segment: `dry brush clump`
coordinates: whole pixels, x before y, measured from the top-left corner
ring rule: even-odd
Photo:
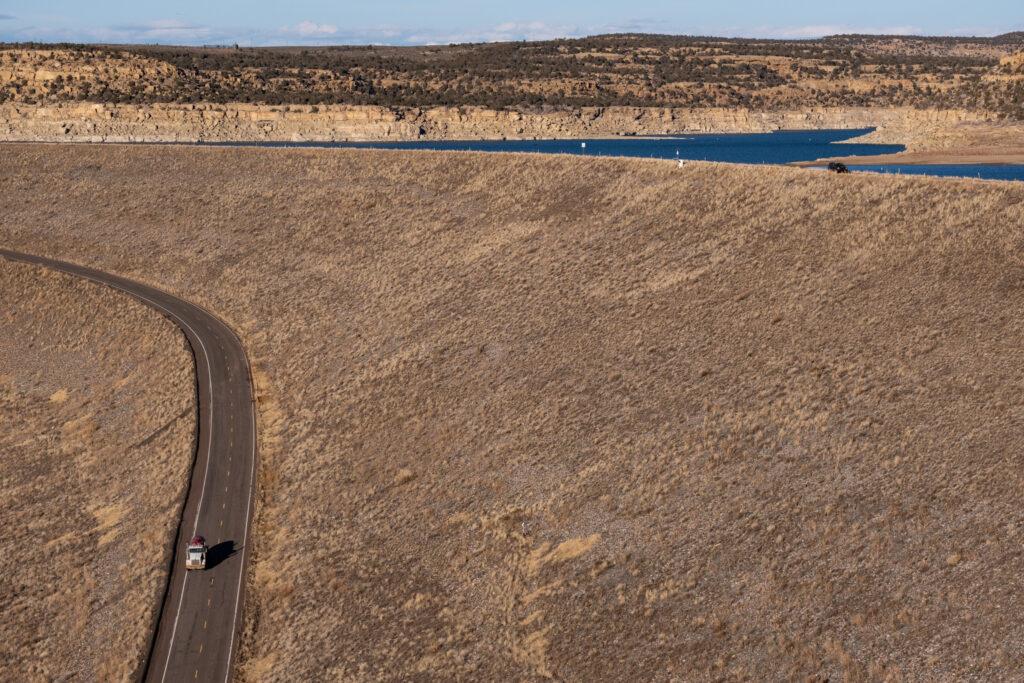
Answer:
[[[155,615],[165,585],[168,556],[192,457],[195,423],[195,390],[191,355],[180,332],[160,315],[112,290],[62,274],[0,259],[0,484],[2,535],[0,539],[0,679],[15,681],[82,680],[127,680],[146,655]]]
[[[252,680],[337,679],[598,680],[840,679],[891,680],[1015,679],[1024,675],[1019,442],[1023,384],[1024,188],[1017,184],[861,175],[840,177],[792,169],[518,155],[153,147],[11,146],[0,179],[1,240],[157,282],[222,314],[242,333],[260,377],[261,495],[242,672]]]

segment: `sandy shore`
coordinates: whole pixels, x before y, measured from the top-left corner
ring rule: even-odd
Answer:
[[[829,162],[836,161],[849,165],[877,165],[881,164],[904,165],[986,164],[998,165],[1017,164],[1024,164],[1024,147],[1008,147],[1006,148],[988,148],[950,149],[930,151],[907,152],[883,155],[834,157],[810,162],[801,162],[794,165],[803,167],[816,166]]]
[[[872,156],[842,156],[805,163],[796,164],[801,166],[820,165],[824,162],[839,161],[848,164],[899,164],[914,165],[939,164],[1024,164],[1024,126],[1011,122],[987,123],[969,123],[965,122],[942,128],[928,128],[912,124],[900,131],[875,131],[863,137],[847,141],[851,143],[873,143],[896,142],[906,145],[907,150],[896,154]]]

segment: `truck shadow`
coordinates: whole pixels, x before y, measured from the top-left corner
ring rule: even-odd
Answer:
[[[209,548],[207,552],[207,569],[212,569],[232,556],[237,552],[234,541],[228,540],[217,544]]]

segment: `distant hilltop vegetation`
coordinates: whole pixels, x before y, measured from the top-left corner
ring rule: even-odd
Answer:
[[[743,40],[643,35],[615,35],[559,41],[426,47],[213,48],[149,46],[9,45],[0,47],[0,103],[41,104],[80,102],[127,104],[249,103],[275,105],[375,105],[387,107],[474,106],[497,110],[528,110],[610,106],[711,108],[734,107],[771,111],[831,107],[906,107],[982,111],[1013,119],[1024,119],[1024,33],[990,38],[945,38],[840,36],[808,41]]]

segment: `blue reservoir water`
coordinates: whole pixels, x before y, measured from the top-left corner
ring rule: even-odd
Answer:
[[[812,161],[829,157],[870,156],[902,152],[906,148],[901,145],[851,143],[842,142],[870,133],[873,129],[851,130],[783,131],[760,134],[701,134],[665,137],[627,137],[607,139],[514,140],[468,141],[336,142],[288,142],[208,143],[204,144],[273,147],[320,147],[407,150],[443,150],[493,152],[515,152],[676,159],[755,164],[783,164]],[[1004,180],[1024,180],[1024,166],[974,165],[856,165],[850,170],[940,176],[949,176]]]
[[[1024,165],[964,164],[957,165],[951,164],[944,165],[857,165],[849,167],[853,171],[862,171],[908,175],[922,175],[948,177],[978,178],[988,180],[1007,180],[1024,181]]]
[[[669,137],[632,137],[605,139],[513,140],[471,141],[435,141],[310,143],[256,143],[262,146],[298,146],[414,150],[440,150],[544,153],[716,161],[721,162],[763,164],[781,164],[813,160],[833,156],[889,154],[904,151],[904,146],[854,143],[835,144],[869,133],[871,129],[855,130],[801,131],[782,131],[764,134],[705,134]]]

